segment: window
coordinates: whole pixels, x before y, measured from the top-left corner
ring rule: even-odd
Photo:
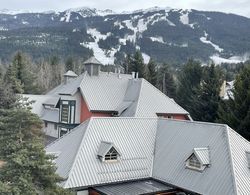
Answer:
[[[100,144],[97,154],[97,156],[101,161],[102,162],[118,162],[119,158],[120,160],[120,155],[121,153],[119,151],[112,142],[110,142],[102,141]]]
[[[75,122],[75,108],[76,102],[73,100],[70,101],[66,100],[62,100],[61,102],[60,111],[61,109],[60,119],[61,123],[70,124],[74,124]]]
[[[113,146],[105,156],[105,161],[117,160],[118,158],[118,152],[116,151],[114,147]]]
[[[61,137],[69,132],[69,130],[65,128],[60,128],[59,135],[59,137]]]
[[[188,161],[188,166],[199,169],[201,168],[201,164],[197,158],[194,154],[192,154]]]
[[[48,126],[48,123],[46,121],[45,123],[45,128],[49,127]]]

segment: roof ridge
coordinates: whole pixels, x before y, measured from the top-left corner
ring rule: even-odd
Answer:
[[[82,141],[80,143],[75,156],[71,167],[69,170],[68,177],[67,181],[65,182],[64,187],[68,185],[70,176],[72,174],[73,170],[74,167],[76,163],[76,159],[78,158],[80,149],[82,148],[83,142],[83,141],[88,130],[89,126],[92,121],[92,118],[90,118],[89,120],[88,118],[88,123],[86,127],[85,133],[83,134]]]
[[[227,137],[226,141],[228,145],[227,149],[228,149],[229,158],[230,162],[228,163],[230,163],[230,167],[231,171],[230,171],[232,176],[231,179],[232,177],[233,186],[234,186],[233,190],[235,191],[235,194],[238,194],[238,191],[236,177],[235,178],[236,173],[235,175],[234,165],[232,153],[230,139],[229,131],[229,127],[227,125],[225,130],[226,134],[226,139]]]
[[[142,77],[141,82],[140,89],[137,101],[136,106],[135,112],[134,116],[137,116],[138,109],[140,101],[141,94],[143,85],[143,79]]]

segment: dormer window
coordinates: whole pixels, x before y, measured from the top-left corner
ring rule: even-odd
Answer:
[[[186,167],[193,170],[202,171],[207,167],[210,166],[210,159],[209,152],[209,148],[194,148],[192,154],[190,155],[189,156],[186,161]]]
[[[119,155],[117,151],[116,151],[114,147],[112,147],[105,156],[105,161],[116,160],[118,160],[118,155]]]
[[[97,157],[103,162],[116,162],[118,161],[120,156],[120,152],[118,150],[114,145],[114,144],[110,142],[106,142],[102,141],[99,147],[98,154],[97,152]]]

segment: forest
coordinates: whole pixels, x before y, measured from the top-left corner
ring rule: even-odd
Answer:
[[[51,89],[63,82],[63,74],[70,69],[79,75],[84,71],[83,63],[84,59],[77,59],[70,55],[65,61],[56,56],[38,61],[33,61],[31,57],[26,54],[18,51],[13,57],[12,62],[8,64],[2,64],[0,72],[0,194],[25,194],[29,195],[38,193],[45,194],[70,194],[70,192],[61,188],[55,184],[63,180],[55,172],[55,168],[53,164],[53,157],[45,154],[44,147],[44,136],[41,130],[43,124],[38,117],[30,111],[30,102],[24,99],[20,99],[19,94],[44,94]],[[250,140],[250,62],[243,63],[232,65],[226,65],[216,66],[212,63],[202,67],[201,62],[190,59],[183,65],[177,68],[172,66],[167,63],[157,64],[152,58],[148,64],[144,63],[142,55],[138,50],[133,53],[128,54],[122,64],[125,73],[130,74],[133,72],[138,72],[140,78],[145,78],[165,94],[176,101],[180,105],[189,112],[193,120],[199,121],[224,123],[227,124],[248,140]],[[229,99],[223,99],[220,95],[221,87],[224,80],[234,80],[234,87],[229,95]],[[103,66],[102,71],[112,71],[112,67]]]

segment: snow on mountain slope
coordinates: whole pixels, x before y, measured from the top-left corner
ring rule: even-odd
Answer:
[[[87,32],[94,40],[94,42],[91,42],[79,43],[83,46],[93,50],[94,54],[94,55],[102,64],[106,65],[110,64],[114,64],[114,55],[117,51],[117,50],[112,48],[112,49],[108,51],[100,48],[98,44],[99,40],[101,39],[105,40],[107,37],[111,35],[111,33],[103,34],[102,34],[96,29],[91,29],[91,28],[87,30]]]
[[[221,52],[224,50],[217,45],[213,43],[209,40],[208,39],[208,33],[207,35],[206,31],[204,31],[204,37],[200,37],[200,41],[206,44],[208,44],[212,46],[213,46],[216,51]]]

